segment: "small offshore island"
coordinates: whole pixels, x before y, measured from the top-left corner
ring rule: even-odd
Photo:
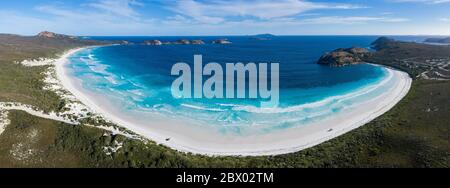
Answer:
[[[123,44],[119,41],[94,41],[48,32],[44,32],[32,37],[25,37],[14,35],[0,35],[2,83],[0,87],[0,149],[10,151],[0,155],[0,166],[35,166],[53,164],[59,166],[128,166],[136,167],[153,166],[196,166],[270,166],[320,166],[324,167],[339,165],[348,166],[365,164],[369,166],[388,165],[394,161],[377,162],[376,157],[384,158],[397,151],[411,157],[422,151],[427,158],[436,163],[428,163],[418,158],[414,160],[404,159],[405,164],[413,165],[417,164],[442,166],[448,164],[446,160],[432,158],[435,152],[449,154],[449,150],[444,147],[437,148],[427,145],[429,141],[422,139],[422,135],[439,141],[440,137],[434,137],[427,131],[412,138],[407,131],[419,131],[408,117],[420,119],[434,125],[434,128],[444,130],[443,135],[449,134],[445,125],[449,120],[447,114],[449,109],[445,105],[449,92],[447,79],[449,63],[444,60],[449,58],[449,49],[445,47],[395,41],[387,38],[381,38],[374,42],[375,53],[363,48],[340,49],[323,55],[317,63],[338,68],[366,62],[388,66],[405,71],[410,75],[390,69],[391,73],[402,78],[397,84],[395,96],[384,96],[384,104],[374,100],[380,109],[371,108],[375,105],[367,105],[356,114],[340,117],[348,121],[333,121],[333,127],[324,126],[307,131],[304,136],[293,142],[275,143],[271,140],[272,145],[263,144],[267,151],[262,151],[257,146],[254,151],[245,150],[250,148],[242,147],[242,151],[232,154],[233,147],[225,147],[223,151],[211,151],[215,155],[268,155],[294,152],[295,153],[271,157],[208,157],[187,153],[181,153],[154,143],[150,140],[184,151],[192,152],[194,148],[181,148],[176,145],[177,137],[154,137],[154,132],[147,132],[135,126],[124,126],[125,122],[115,119],[73,88],[61,70],[66,58],[71,54],[84,47]],[[414,92],[391,111],[363,127],[336,139],[332,139],[351,130],[362,126],[390,109],[407,94],[411,82],[410,76],[415,79],[413,86]],[[62,161],[32,160],[36,157],[47,153],[58,159],[62,155],[78,159],[73,164]],[[41,140],[45,138],[40,135],[49,135],[38,145],[31,141],[20,141],[16,139],[23,135]],[[417,148],[413,145],[406,144],[407,150],[403,151],[404,143],[415,143],[420,141],[424,146]],[[298,137],[299,131],[281,135]],[[159,45],[158,41],[147,41],[148,45]],[[375,114],[364,115],[360,113],[376,110]],[[61,56],[56,54],[76,48]],[[274,150],[287,145],[286,150]],[[311,131],[317,133],[308,138]],[[357,121],[352,121],[356,117],[362,117]],[[56,145],[50,148],[44,144]],[[336,163],[336,161],[348,161],[344,163]],[[264,142],[267,138],[256,140]],[[179,41],[181,45],[188,41]],[[200,41],[188,43],[200,44]],[[407,139],[400,142],[399,138]],[[390,129],[398,130],[392,133]],[[213,145],[210,149],[218,147]],[[198,152],[205,154],[209,152]]]

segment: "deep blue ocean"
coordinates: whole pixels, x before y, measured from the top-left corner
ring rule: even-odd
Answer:
[[[320,56],[337,48],[358,47],[370,48],[372,42],[378,38],[374,36],[281,36],[275,37],[270,40],[258,40],[245,36],[231,36],[227,37],[88,37],[97,40],[126,40],[137,44],[111,46],[85,49],[70,57],[71,62],[67,67],[71,75],[77,78],[81,81],[83,89],[100,94],[111,100],[111,105],[115,105],[124,113],[132,114],[137,111],[143,111],[156,114],[170,118],[182,118],[213,126],[232,126],[235,133],[240,133],[239,127],[252,126],[260,126],[262,131],[306,125],[311,122],[318,121],[350,109],[362,102],[378,95],[387,89],[390,84],[379,85],[390,76],[385,68],[367,64],[342,67],[330,67],[316,64]],[[266,109],[259,106],[261,99],[175,99],[171,94],[170,86],[177,77],[170,74],[172,65],[178,62],[183,62],[193,65],[193,57],[200,53],[203,57],[203,64],[210,62],[216,62],[222,65],[226,63],[280,63],[280,104],[278,108]],[[163,41],[175,41],[179,39],[200,39],[205,41],[205,45],[168,45],[154,46],[138,44],[146,40],[157,39]],[[218,38],[226,38],[233,43],[228,45],[210,44],[210,42]]]

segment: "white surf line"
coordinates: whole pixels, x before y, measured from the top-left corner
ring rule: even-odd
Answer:
[[[385,103],[382,108],[376,110],[372,112],[367,116],[357,121],[352,121],[350,117],[349,124],[344,125],[339,123],[338,121],[334,121],[333,125],[329,126],[322,132],[311,132],[311,138],[306,141],[302,140],[298,140],[300,144],[294,144],[297,146],[291,147],[281,147],[278,149],[271,149],[255,151],[244,151],[234,152],[230,151],[224,152],[218,151],[198,150],[198,148],[191,148],[184,146],[181,151],[190,152],[204,154],[210,156],[259,156],[278,155],[297,152],[305,149],[310,148],[335,138],[340,136],[364,125],[368,123],[387,112],[390,110],[407,95],[412,85],[412,80],[406,72],[396,71],[400,74],[403,81],[398,89],[400,92],[396,95],[389,101],[380,101],[381,103]],[[338,125],[340,126],[334,126],[334,124]],[[326,130],[333,130],[330,132]]]
[[[353,130],[363,126],[380,116],[384,114],[390,110],[402,100],[408,93],[412,85],[412,80],[407,73],[401,73],[404,75],[402,75],[405,80],[405,82],[401,88],[401,92],[391,101],[382,108],[372,113],[368,116],[361,120],[353,123],[350,125],[337,130],[336,129],[335,127],[331,127],[330,131],[331,130],[333,130],[333,134],[329,135],[330,136],[325,136],[320,139],[315,140],[302,146],[295,148],[291,148],[292,151],[298,151],[312,147],[320,144],[337,137],[342,135]]]

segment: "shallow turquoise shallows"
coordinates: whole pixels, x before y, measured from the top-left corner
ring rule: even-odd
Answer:
[[[391,87],[391,84],[381,82],[389,82],[389,73],[383,67],[366,64],[336,68],[316,64],[317,59],[324,53],[342,47],[368,47],[377,37],[363,36],[322,36],[318,37],[310,36],[284,36],[276,37],[271,40],[256,40],[249,37],[226,37],[233,43],[228,45],[209,44],[213,40],[219,37],[137,37],[105,38],[127,40],[137,43],[145,40],[158,39],[164,41],[174,41],[181,38],[204,40],[207,44],[203,45],[173,45],[151,46],[135,44],[92,48],[83,50],[71,56],[67,69],[71,75],[81,81],[84,90],[100,94],[116,109],[131,116],[137,112],[144,112],[154,114],[166,118],[181,119],[207,125],[212,128],[216,128],[223,134],[245,135],[247,131],[268,132],[302,126],[331,117],[337,113],[349,110],[361,103],[377,96]],[[193,57],[196,53],[203,55],[203,63],[216,62],[223,65],[227,63],[280,63],[280,104],[278,108],[268,109],[260,108],[261,99],[176,99],[172,97],[170,88],[173,80],[178,77],[170,75],[172,65],[178,62],[183,62],[193,65]]]

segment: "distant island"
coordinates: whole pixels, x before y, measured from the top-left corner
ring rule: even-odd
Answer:
[[[219,39],[217,40],[212,41],[212,44],[231,44],[230,40],[229,42],[228,39]]]
[[[275,37],[276,37],[275,35],[271,34],[256,34],[258,35],[254,35],[250,36],[250,39],[259,40],[270,40]]]
[[[446,37],[448,38],[429,38],[424,41],[426,43],[433,43],[446,44],[450,44],[450,37]]]

